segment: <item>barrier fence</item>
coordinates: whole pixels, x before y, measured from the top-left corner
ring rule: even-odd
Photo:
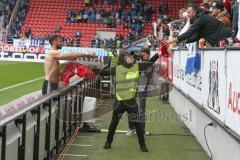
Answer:
[[[184,94],[195,102],[212,117],[218,121],[222,126],[228,130],[230,130],[233,135],[239,139],[240,135],[240,107],[239,103],[240,93],[240,88],[239,81],[240,83],[239,65],[240,59],[239,48],[228,47],[224,49],[216,48],[200,50],[201,62],[201,67],[199,71],[188,74],[186,74],[186,66],[189,55],[188,50],[173,50],[173,85]]]
[[[68,140],[75,130],[80,127],[83,123],[81,119],[82,115],[81,116],[84,98],[88,96],[96,98],[100,96],[100,84],[99,77],[92,79],[84,79],[76,82],[69,86],[61,88],[48,94],[36,99],[30,103],[23,106],[15,110],[8,110],[4,115],[0,115],[0,148],[1,160],[14,160],[12,159],[25,160],[31,159],[38,160],[56,158],[61,151]]]

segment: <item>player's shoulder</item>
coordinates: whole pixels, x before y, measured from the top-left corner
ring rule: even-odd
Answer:
[[[55,50],[51,49],[49,50],[45,53],[50,54],[52,55],[53,54],[58,54],[62,53],[58,50]]]

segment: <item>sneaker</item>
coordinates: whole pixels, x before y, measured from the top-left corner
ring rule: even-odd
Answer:
[[[142,152],[148,152],[148,150],[145,144],[144,145],[140,145],[140,148]]]
[[[103,145],[103,149],[111,149],[111,143],[106,142],[104,146]]]
[[[128,136],[132,136],[136,134],[136,131],[133,129],[132,131],[130,128],[126,134]]]

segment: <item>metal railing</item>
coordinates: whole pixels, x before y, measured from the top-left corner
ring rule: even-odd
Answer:
[[[0,132],[1,142],[0,146],[1,150],[1,160],[12,159],[13,154],[13,150],[8,147],[9,137],[8,133],[10,133],[11,129],[10,124],[14,124],[20,132],[20,136],[14,140],[17,144],[17,152],[14,156],[19,160],[32,159],[36,160],[40,159],[44,159],[46,160],[56,158],[63,148],[67,141],[73,133],[82,123],[80,114],[82,110],[83,102],[85,96],[96,97],[100,97],[99,82],[99,77],[92,79],[86,79],[78,81],[71,85],[52,92],[37,99],[23,107],[14,113],[10,113],[4,116],[0,117]],[[32,126],[33,128],[32,132],[33,138],[32,140],[28,138],[29,131],[29,122],[28,118],[30,114],[35,118],[30,121],[36,121],[36,123]],[[29,146],[32,147],[32,152],[28,151]]]

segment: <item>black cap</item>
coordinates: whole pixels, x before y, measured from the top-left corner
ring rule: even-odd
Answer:
[[[224,3],[220,1],[216,2],[214,2],[212,6],[214,8],[216,8],[222,10],[224,9]]]

